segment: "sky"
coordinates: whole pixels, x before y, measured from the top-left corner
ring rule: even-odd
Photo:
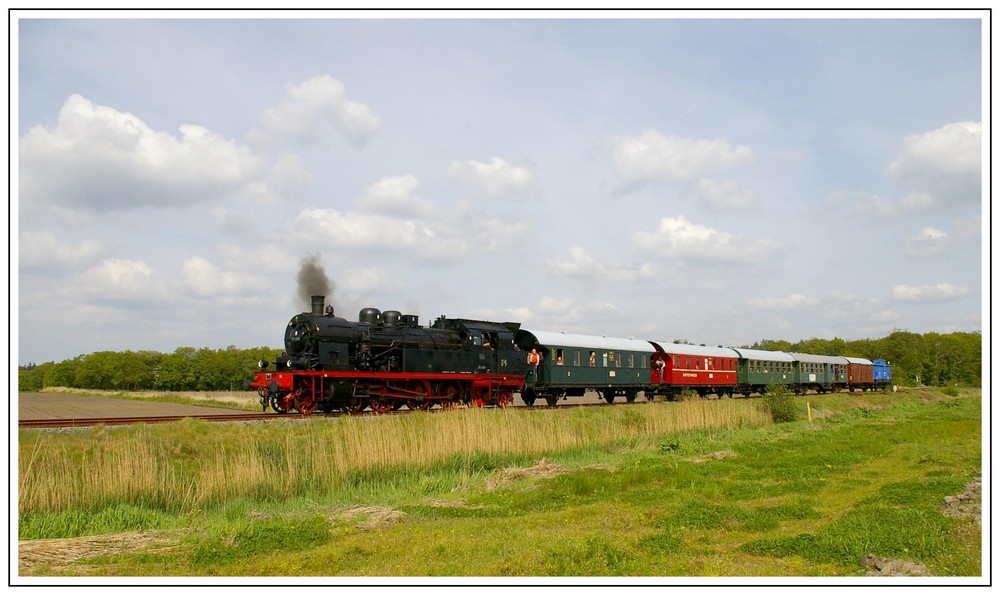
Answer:
[[[352,321],[365,306],[417,315],[423,325],[441,316],[521,322],[527,329],[736,346],[764,339],[879,338],[898,328],[914,332],[982,331],[984,324],[984,221],[990,221],[983,179],[984,28],[983,11],[873,14],[797,13],[634,13],[420,14],[222,13],[211,19],[185,13],[15,12],[11,27],[13,82],[11,254],[16,362],[41,364],[104,350],[172,352],[180,347],[281,347],[287,320],[309,307],[297,295],[296,277],[304,262],[319,263],[333,285],[326,302]]]

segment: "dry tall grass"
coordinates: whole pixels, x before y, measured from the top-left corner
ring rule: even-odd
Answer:
[[[63,433],[21,431],[18,464],[18,498],[20,514],[78,509],[95,510],[117,503],[145,505],[176,511],[205,508],[237,496],[283,498],[345,487],[353,474],[381,470],[427,468],[458,455],[482,453],[534,455],[646,436],[662,435],[697,428],[726,428],[771,423],[757,401],[728,399],[585,409],[525,410],[468,409],[444,413],[375,417],[348,417],[257,425],[211,424],[189,420],[170,425]]]

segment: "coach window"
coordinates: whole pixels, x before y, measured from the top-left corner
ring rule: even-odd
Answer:
[[[629,354],[629,363],[628,367],[631,369],[635,367],[634,364],[634,354]]]
[[[556,352],[556,364],[560,366],[564,365],[564,350],[562,349],[557,349]]]
[[[574,350],[573,355],[573,365],[576,366],[580,366],[581,362],[581,352],[578,350]]]
[[[589,356],[589,364],[592,368],[596,366],[596,352],[594,351],[590,351]]]

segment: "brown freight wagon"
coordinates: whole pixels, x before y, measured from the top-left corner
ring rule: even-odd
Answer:
[[[851,357],[844,357],[847,361],[848,377],[848,389],[851,391],[858,389],[863,391],[874,389],[874,370],[872,361],[867,359]]]

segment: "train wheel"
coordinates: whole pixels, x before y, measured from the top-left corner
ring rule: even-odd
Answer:
[[[383,399],[375,397],[368,397],[369,405],[375,412],[384,414],[393,410],[395,404],[394,399]]]
[[[500,389],[497,399],[496,405],[501,408],[505,408],[513,403],[513,392],[509,389]]]
[[[411,410],[425,410],[429,409],[432,405],[432,401],[428,399],[419,400],[415,399],[408,399],[406,402],[407,407]]]
[[[527,389],[521,393],[521,398],[525,405],[530,407],[534,405],[536,399],[536,395],[533,389]]]
[[[634,403],[636,400],[637,396],[637,392],[632,390],[631,390],[626,393],[626,401],[629,403]]]
[[[348,402],[346,407],[346,411],[351,414],[356,414],[362,411],[367,408],[368,404],[368,399],[363,397],[352,397]]]
[[[488,404],[489,398],[488,389],[482,388],[472,388],[470,391],[470,400],[469,402],[470,406],[482,407]]]
[[[318,403],[311,395],[298,394],[293,400],[293,407],[303,415],[310,415],[316,411]]]
[[[612,389],[608,389],[603,392],[603,397],[606,402],[610,404],[614,402],[615,398],[615,391]]]
[[[439,395],[445,398],[440,401],[441,407],[450,407],[458,404],[461,399],[462,393],[462,387],[460,383],[456,382],[439,382],[434,384],[433,390],[435,395]],[[432,400],[431,407],[435,404]]]
[[[417,380],[410,383],[407,388],[407,392],[414,393],[417,397],[405,400],[408,408],[412,410],[426,410],[430,408],[434,402],[429,398],[433,395],[431,383],[425,380]]]
[[[559,399],[558,395],[553,394],[545,395],[545,399],[548,406],[552,407],[557,405]]]
[[[285,402],[285,397],[281,395],[277,394],[273,394],[270,398],[270,405],[274,411],[280,414],[287,414],[289,410]]]

